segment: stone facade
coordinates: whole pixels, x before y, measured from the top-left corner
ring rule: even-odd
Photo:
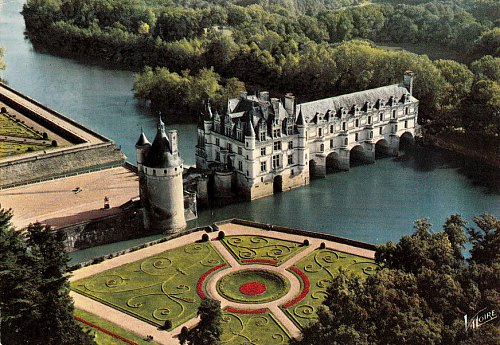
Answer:
[[[151,145],[143,132],[136,144],[136,154],[139,179],[140,198],[145,209],[144,218],[144,227],[152,232],[161,231],[167,233],[172,233],[186,228],[186,222],[184,205],[183,178],[183,162],[179,154],[177,131],[173,130],[166,132],[164,124],[160,117],[155,139]]]
[[[198,143],[196,147],[196,168],[214,171],[215,192],[226,193],[231,189],[251,200],[308,184],[311,176],[325,176],[328,169],[349,170],[352,161],[373,163],[377,154],[398,155],[400,138],[413,140],[417,126],[418,100],[412,96],[413,73],[406,72],[402,83],[304,103],[296,104],[294,96],[288,93],[284,99],[270,98],[267,91],[251,97],[243,92],[239,98],[228,100],[227,111],[223,114],[213,114],[209,103],[200,119],[198,130]]]

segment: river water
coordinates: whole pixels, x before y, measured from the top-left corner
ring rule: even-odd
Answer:
[[[192,227],[234,217],[324,232],[372,243],[383,243],[389,240],[396,241],[402,236],[412,232],[413,220],[427,217],[439,229],[448,215],[458,213],[471,220],[473,216],[485,212],[500,216],[499,172],[492,169],[478,166],[442,153],[421,150],[415,156],[397,159],[389,158],[378,160],[375,164],[355,167],[348,172],[330,174],[324,179],[313,180],[309,186],[252,202],[239,204],[200,213],[200,218],[187,224]],[[120,70],[57,57],[35,51],[29,41],[24,38],[24,22],[20,13],[23,0],[0,0],[0,47],[5,48],[5,61],[8,67],[0,75],[12,87],[52,108],[65,114],[115,141],[131,161],[135,163],[134,146],[142,126],[151,140],[154,136],[156,120],[142,107],[135,102],[132,90],[133,72]],[[173,125],[179,131],[181,155],[187,164],[195,164],[194,147],[196,143],[196,125]],[[159,237],[154,236],[85,250],[71,254],[74,263]]]

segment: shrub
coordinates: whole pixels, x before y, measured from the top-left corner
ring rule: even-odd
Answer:
[[[305,246],[309,246],[310,243],[308,239],[306,239],[303,241],[303,245]]]
[[[3,113],[7,113],[7,111],[6,107],[1,107],[1,111],[0,112]]]
[[[221,240],[225,238],[225,233],[222,231],[221,230],[218,234],[218,239]]]
[[[320,245],[320,249],[325,249],[326,247],[325,241],[324,243],[323,241]]]
[[[165,320],[164,325],[160,328],[163,330],[170,330],[172,327],[172,321],[170,319],[166,319],[168,320]]]
[[[42,135],[44,140],[48,139],[48,134],[45,132],[44,131]]]
[[[51,144],[53,147],[57,147],[58,145],[57,141],[56,140],[52,140]]]
[[[202,237],[202,242],[208,242],[209,240],[209,238],[208,234],[203,234]]]

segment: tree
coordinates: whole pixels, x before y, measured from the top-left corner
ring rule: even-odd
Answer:
[[[85,334],[73,318],[73,303],[69,293],[69,285],[65,273],[66,265],[68,258],[61,240],[58,236],[50,227],[39,224],[33,224],[28,227],[25,238],[9,224],[13,213],[9,210],[0,209],[0,302],[2,322],[2,343],[10,345],[25,344],[61,344],[66,345],[93,344],[91,338]]]
[[[291,345],[314,344],[451,344],[469,345],[478,343],[485,344],[494,344],[500,333],[499,327],[492,322],[473,332],[466,332],[463,323],[463,314],[473,315],[485,306],[497,310],[500,306],[500,297],[497,290],[500,277],[500,221],[493,216],[483,215],[473,219],[480,230],[470,230],[471,258],[466,262],[462,253],[467,241],[465,220],[460,215],[453,215],[445,221],[442,232],[432,232],[430,223],[426,220],[416,221],[414,235],[403,237],[397,244],[389,242],[376,248],[376,261],[383,267],[364,281],[357,276],[351,276],[340,270],[330,286],[322,307],[318,312],[318,321],[305,328],[302,340],[291,340]]]
[[[198,310],[198,315],[200,318],[200,322],[197,327],[189,331],[187,338],[188,344],[193,345],[216,345],[220,344],[220,337],[222,333],[221,323],[222,321],[222,313],[220,305],[220,302],[212,299],[203,299]]]

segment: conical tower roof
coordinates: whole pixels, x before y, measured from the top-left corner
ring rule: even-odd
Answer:
[[[178,155],[173,155],[172,152],[170,143],[165,131],[165,127],[160,115],[157,128],[157,133],[146,158],[144,165],[148,167],[155,168],[164,168],[175,167],[183,163]]]
[[[305,122],[302,112],[301,108],[300,110],[296,121],[296,125],[299,126],[304,126],[305,124]]]
[[[138,140],[135,145],[136,147],[149,146],[151,145],[144,132],[142,126],[141,129],[141,133]]]
[[[245,136],[248,137],[255,137],[255,131],[253,125],[253,115],[251,112],[248,117],[248,119],[245,126]]]

